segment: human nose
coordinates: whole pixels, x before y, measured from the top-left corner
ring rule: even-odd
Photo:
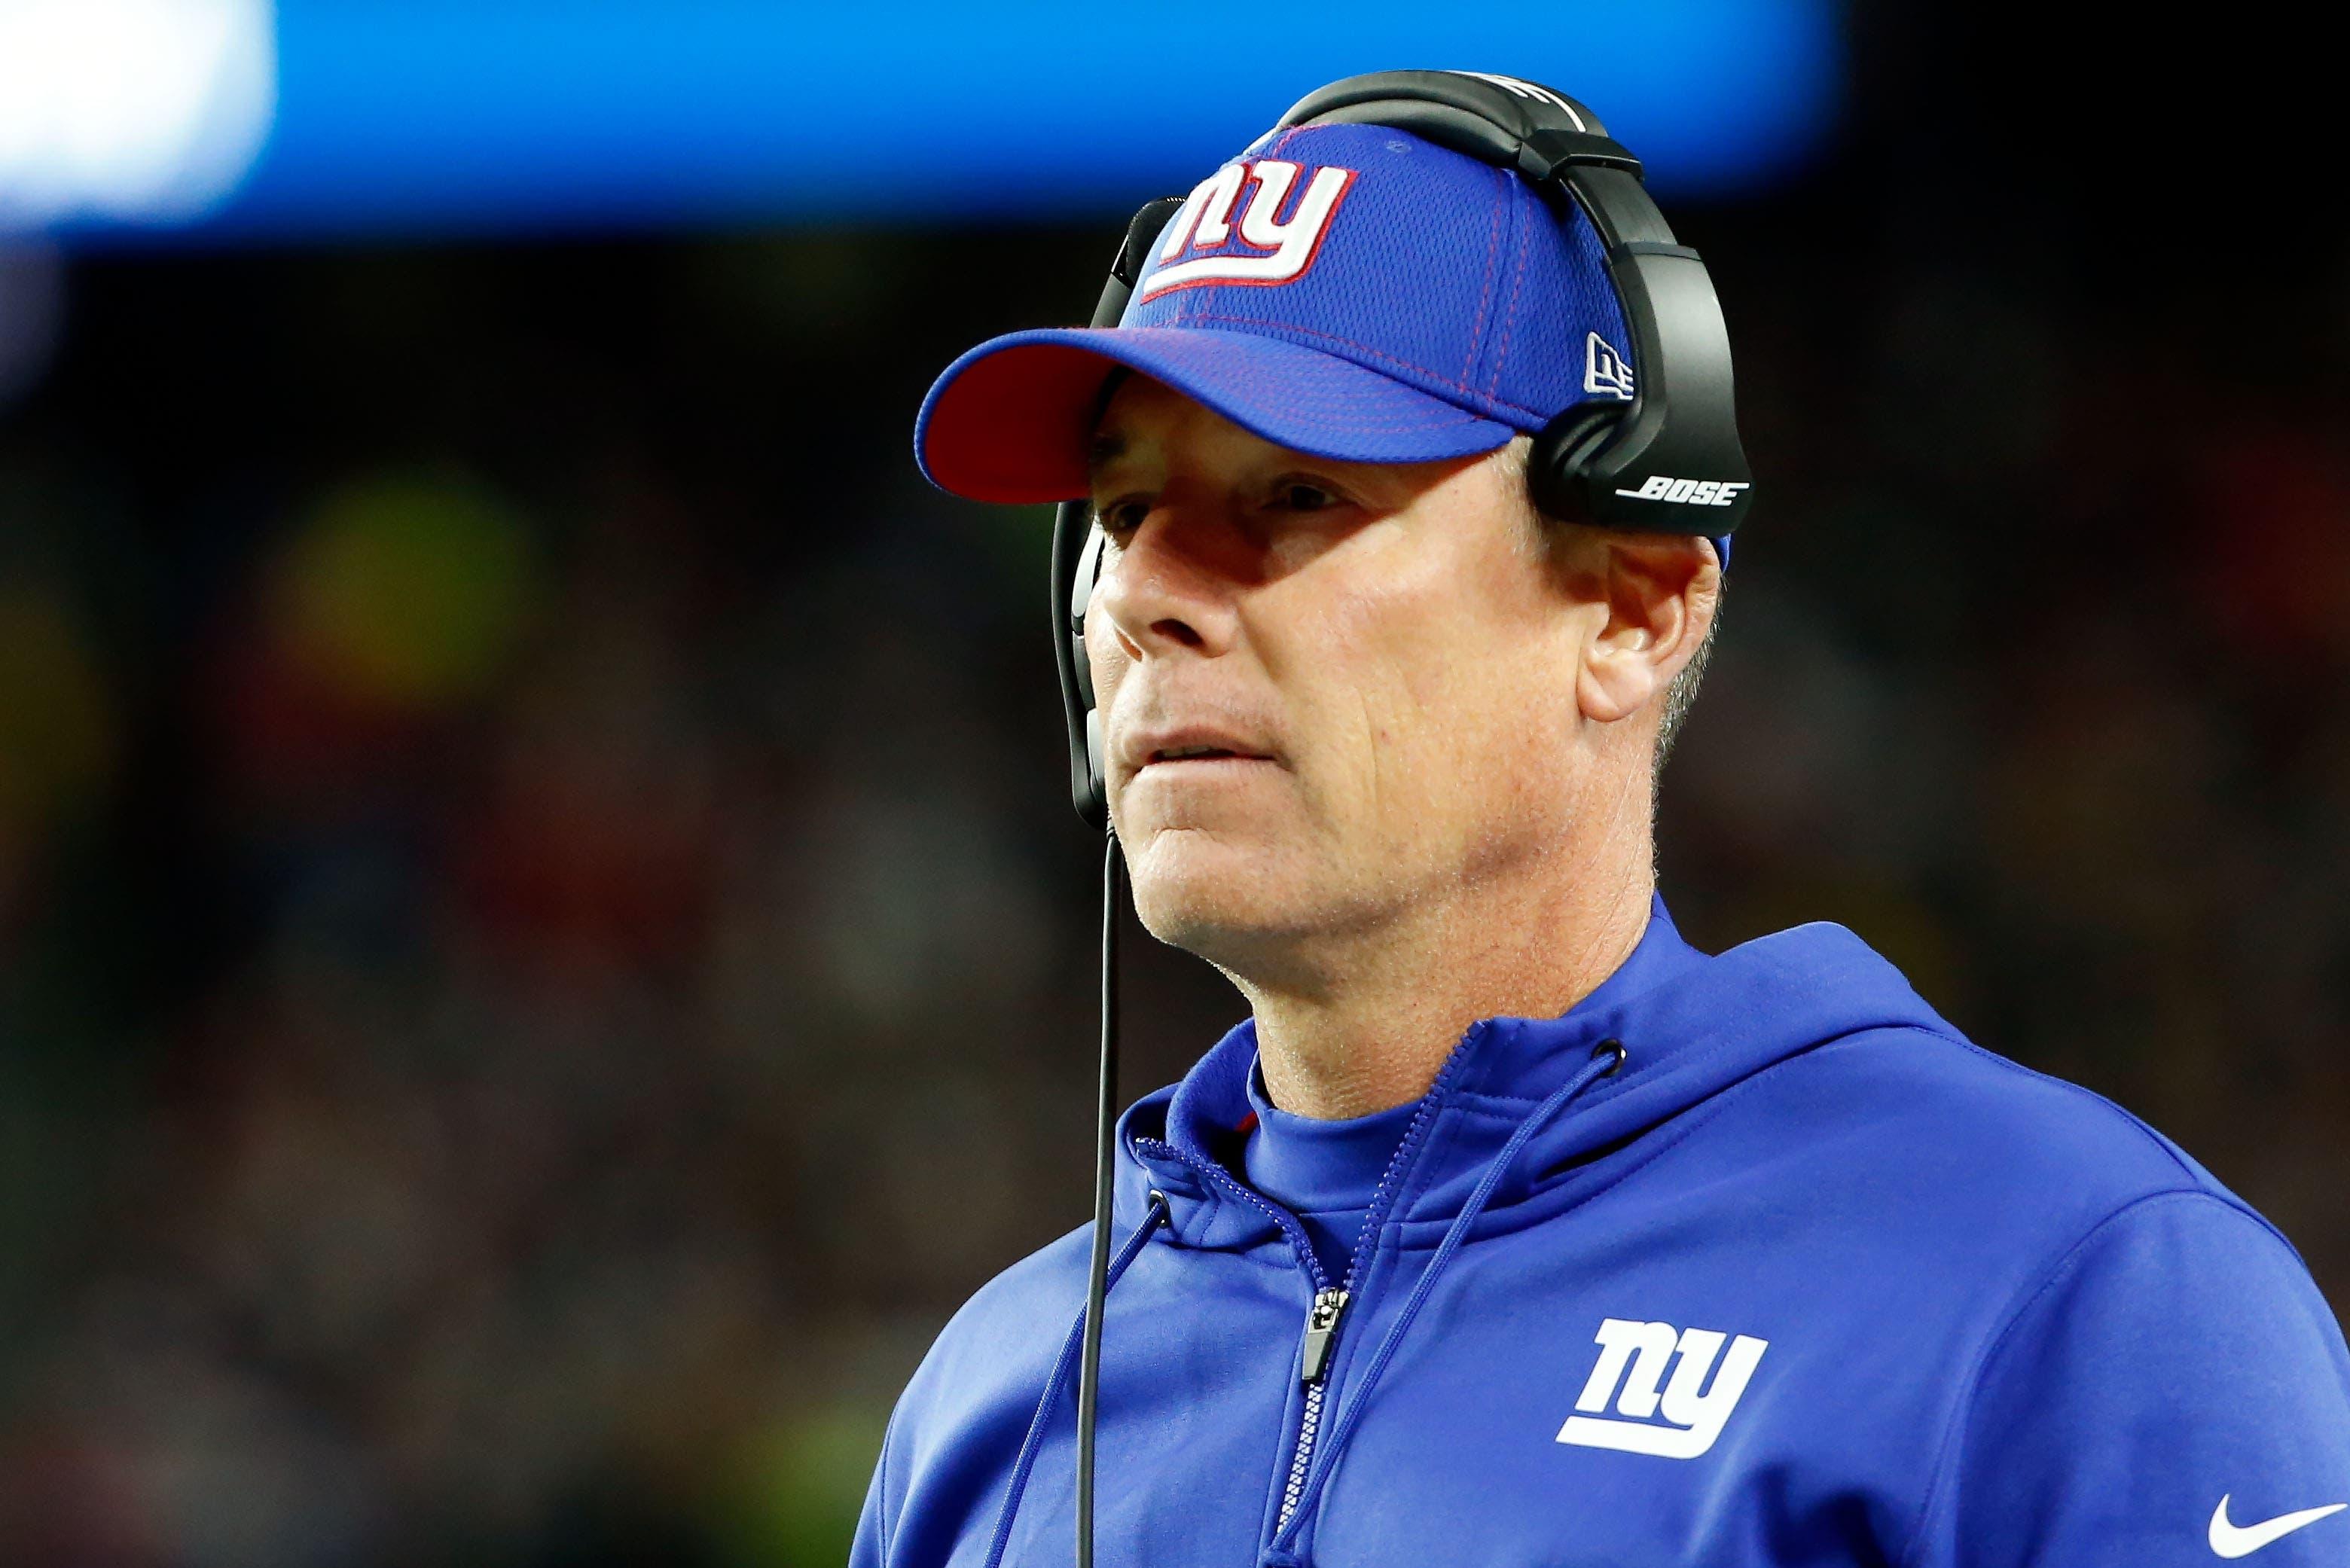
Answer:
[[[1106,566],[1097,602],[1128,658],[1164,657],[1181,649],[1212,658],[1230,649],[1237,620],[1231,592],[1232,582],[1209,523],[1185,518],[1170,506],[1154,507]]]

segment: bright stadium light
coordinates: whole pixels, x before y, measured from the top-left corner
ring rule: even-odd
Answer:
[[[0,230],[36,228],[63,220],[91,219],[166,223],[197,218],[230,193],[252,164],[268,133],[276,100],[275,16],[271,0],[0,0]]]

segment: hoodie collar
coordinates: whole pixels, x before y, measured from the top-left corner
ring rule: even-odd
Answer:
[[[1272,1104],[1263,1085],[1262,1051],[1257,1049],[1253,1024],[1243,1023],[1218,1049],[1239,1050],[1244,1039],[1252,1062],[1243,1077],[1246,1105],[1237,1127],[1243,1134],[1246,1180],[1259,1191],[1304,1212],[1360,1211],[1367,1204],[1420,1106],[1415,1101],[1353,1118],[1325,1120],[1287,1113]],[[1668,982],[1703,962],[1706,957],[1682,940],[1659,896],[1653,896],[1650,917],[1637,947],[1579,1006],[1602,1007]],[[1216,1107],[1201,1107],[1199,1116],[1214,1116]]]
[[[1602,1041],[1619,1040],[1627,1053],[1624,1070],[1584,1094],[1530,1143],[1492,1196],[1495,1213],[1551,1185],[1591,1153],[1633,1138],[1768,1065],[1837,1037],[1868,1028],[1912,1026],[1954,1034],[1893,968],[1845,928],[1823,922],[1794,928],[1709,958],[1682,941],[1659,898],[1640,944],[1607,980],[1560,1018],[1489,1018],[1472,1026],[1449,1056],[1421,1103],[1430,1126],[1403,1178],[1408,1186],[1394,1217],[1434,1230],[1458,1210],[1481,1173],[1531,1108],[1585,1065]],[[1139,1219],[1154,1187],[1169,1196],[1173,1231],[1189,1246],[1246,1247],[1277,1240],[1279,1227],[1262,1199],[1237,1190],[1255,1036],[1253,1020],[1229,1032],[1179,1084],[1143,1098],[1120,1118],[1120,1212]]]

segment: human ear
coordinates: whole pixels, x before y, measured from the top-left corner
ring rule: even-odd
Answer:
[[[1577,702],[1585,716],[1597,722],[1615,722],[1656,701],[1698,651],[1713,619],[1721,591],[1721,570],[1711,543],[1698,537],[1609,532],[1596,539],[1602,557],[1594,575],[1601,622],[1584,649],[1576,684]]]

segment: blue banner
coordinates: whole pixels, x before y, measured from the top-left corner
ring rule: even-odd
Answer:
[[[728,0],[20,0],[19,11],[67,19],[16,40],[18,67],[0,67],[0,229],[42,229],[83,241],[140,236],[290,238],[706,225],[776,221],[1053,219],[1120,213],[1146,195],[1186,188],[1318,84],[1362,70],[1430,65],[1502,71],[1546,82],[1586,100],[1648,162],[1659,191],[1684,198],[1752,191],[1794,170],[1822,143],[1840,86],[1838,16],[1824,0],[1673,0],[1489,7],[1357,1],[1342,5],[889,4],[807,5]],[[130,67],[119,40],[144,26],[163,32]],[[28,95],[5,108],[16,75]]]

